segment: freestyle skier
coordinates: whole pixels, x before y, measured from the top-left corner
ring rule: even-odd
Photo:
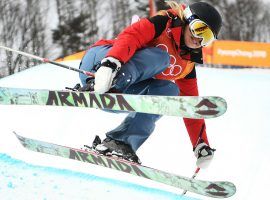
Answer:
[[[150,18],[144,18],[133,24],[127,27],[113,40],[100,40],[88,49],[81,62],[80,69],[95,73],[95,80],[94,91],[99,93],[112,92],[143,95],[190,96],[199,96],[196,76],[195,63],[202,64],[202,47],[209,45],[216,40],[221,28],[222,20],[218,11],[210,4],[203,2],[194,3],[188,6],[171,1],[168,1],[170,9],[159,11],[157,15]],[[140,163],[140,161],[136,153],[137,149],[144,143],[154,130],[156,121],[162,116],[152,114],[136,113],[130,113],[118,127],[106,133],[106,138],[99,144],[94,149],[103,154],[113,154],[130,161]],[[194,153],[197,159],[197,167],[204,168],[208,166],[214,155],[215,150],[211,148],[207,136],[205,122],[203,119],[193,119],[183,118],[184,122],[191,141]],[[93,80],[83,74],[79,74],[82,83],[85,88]]]

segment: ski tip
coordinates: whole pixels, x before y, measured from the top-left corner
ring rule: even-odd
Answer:
[[[19,135],[14,131],[13,130],[13,134],[18,138]]]
[[[232,196],[236,193],[236,187],[233,183],[229,182],[217,182],[209,185],[209,186],[205,188],[206,190],[206,196],[212,197],[215,198],[228,198]]]
[[[23,143],[22,142],[25,138],[18,134],[17,132],[13,131],[13,133],[19,141],[22,145]]]
[[[224,114],[227,110],[227,103],[225,99],[221,97],[215,96],[210,96],[208,97],[203,97],[199,103],[195,106],[197,110],[195,112],[197,116],[197,118],[206,119],[215,118],[220,116]]]

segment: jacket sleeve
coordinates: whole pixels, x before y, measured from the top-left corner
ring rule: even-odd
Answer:
[[[209,145],[209,144],[206,131],[205,122],[203,119],[193,119],[183,118],[185,125],[191,141],[193,148],[195,148],[199,142],[200,136],[203,141]],[[187,78],[176,80],[176,83],[180,90],[180,96],[197,96],[199,95],[197,83],[195,68],[194,68],[192,72],[188,76],[188,78]]]
[[[126,63],[134,54],[137,50],[144,47],[152,40],[157,37],[165,30],[166,26],[167,23],[169,19],[167,16],[162,16],[158,15],[148,19],[145,18],[129,26],[122,31],[117,37],[113,45],[113,46],[106,56],[110,56],[116,58],[123,63]]]

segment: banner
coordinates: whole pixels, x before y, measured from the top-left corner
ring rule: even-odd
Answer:
[[[81,60],[84,55],[86,51],[80,51],[82,52],[78,52],[74,54],[61,58],[56,59],[55,61],[58,62],[64,61],[77,60]]]
[[[270,43],[249,42],[239,41],[215,41],[212,45],[203,49],[204,57],[204,62],[208,64],[233,65],[233,66],[256,67],[270,67]]]

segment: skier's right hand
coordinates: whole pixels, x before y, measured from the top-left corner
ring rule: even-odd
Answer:
[[[100,67],[95,74],[95,82],[94,91],[98,93],[104,93],[108,91],[111,87],[112,83],[113,80],[116,75],[116,73],[120,70],[121,66],[121,62],[118,60],[112,57],[106,57],[101,61],[101,65]]]

